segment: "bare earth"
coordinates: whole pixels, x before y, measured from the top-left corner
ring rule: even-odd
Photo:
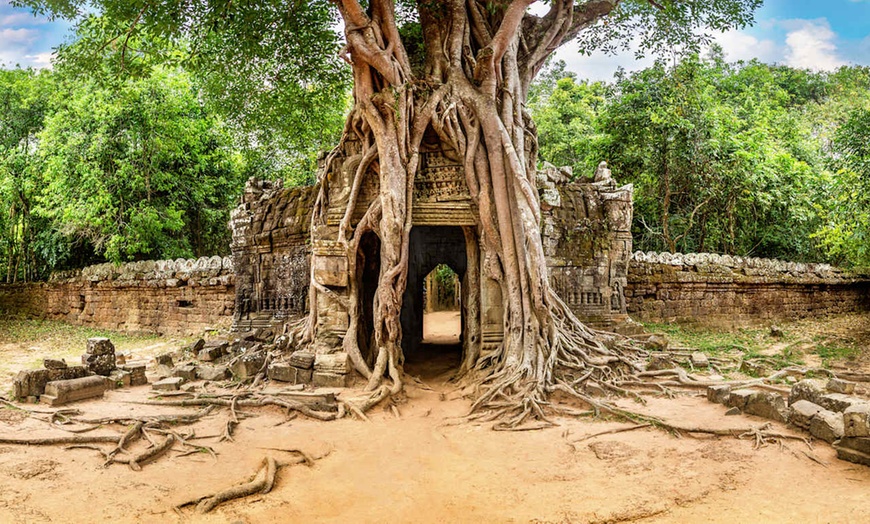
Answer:
[[[494,432],[487,426],[455,422],[470,406],[453,385],[447,384],[448,374],[432,376],[422,373],[429,389],[410,386],[398,420],[387,410],[375,409],[369,423],[351,419],[323,423],[300,418],[287,422],[280,410],[264,409],[241,423],[234,442],[213,444],[218,460],[205,453],[162,459],[135,472],[120,464],[103,469],[101,457],[94,451],[0,445],[0,522],[424,522],[651,522],[865,522],[870,510],[870,468],[837,460],[831,446],[818,442],[811,452],[828,465],[815,464],[803,452],[811,450],[797,442],[753,450],[753,441],[728,438],[676,438],[660,430],[646,429],[597,437],[571,445],[584,436],[626,426],[616,422],[558,419],[559,427],[529,432]],[[281,461],[283,452],[263,448],[299,448],[320,459],[312,466],[283,467],[273,492],[231,502],[204,516],[174,513],[174,505],[248,480],[267,453]],[[651,398],[647,407],[625,404],[679,423],[718,428],[741,428],[766,422],[751,416],[723,417],[725,408],[693,396],[667,400]],[[104,400],[77,404],[89,417],[134,412],[141,414],[193,411],[130,404],[149,397],[149,387],[109,392]],[[47,423],[18,411],[0,408],[0,437],[58,435]],[[217,412],[194,426],[198,435],[217,434],[227,419],[227,412]]]

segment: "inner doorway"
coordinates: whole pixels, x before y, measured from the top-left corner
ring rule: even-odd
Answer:
[[[457,369],[461,365],[462,353],[463,325],[461,303],[457,303],[459,320],[458,333],[452,337],[439,336],[436,340],[424,339],[424,323],[427,306],[426,282],[429,275],[440,266],[447,266],[440,271],[447,277],[452,272],[460,283],[464,279],[467,267],[466,242],[463,228],[456,226],[414,226],[410,234],[408,278],[402,306],[401,319],[403,334],[402,342],[406,371],[422,378],[432,378]],[[455,301],[460,302],[462,293],[456,293]]]

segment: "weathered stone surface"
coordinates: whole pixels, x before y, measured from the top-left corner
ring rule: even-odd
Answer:
[[[727,404],[731,393],[731,386],[726,384],[722,384],[724,385],[708,386],[707,391],[707,397],[708,401],[724,405]]]
[[[211,362],[217,360],[223,356],[227,345],[225,344],[221,346],[213,346],[205,347],[199,351],[197,355],[197,359],[204,362]]]
[[[88,375],[87,369],[82,366],[71,366],[65,369],[52,369],[24,370],[19,372],[13,382],[13,396],[17,399],[25,399],[28,397],[38,397],[43,394],[47,383],[53,381],[74,379],[84,377]]]
[[[196,367],[196,375],[198,379],[210,381],[220,381],[229,379],[231,375],[230,371],[227,366],[219,365],[214,365],[202,364]]]
[[[669,340],[665,335],[661,334],[652,334],[644,343],[644,347],[649,350],[656,351],[663,351],[667,350],[669,344]]]
[[[188,349],[192,354],[196,355],[204,348],[206,344],[204,339],[199,338],[190,345]]]
[[[315,387],[347,387],[349,376],[345,374],[337,374],[314,371],[312,378],[312,382]]]
[[[275,362],[268,369],[268,378],[278,381],[287,382],[294,384],[309,384],[312,380],[312,369],[301,369],[293,366],[289,363],[285,362]]]
[[[46,385],[44,394],[40,398],[41,402],[54,406],[58,406],[81,400],[98,397],[102,396],[108,387],[107,379],[101,376],[89,376],[74,379],[55,381],[50,382]]]
[[[803,429],[809,429],[812,417],[819,412],[825,410],[822,407],[805,400],[801,400],[792,404],[789,408],[789,422],[794,425]]]
[[[818,379],[804,379],[792,386],[789,397],[789,405],[801,400],[806,400],[815,404],[819,404],[819,400],[825,393],[825,382]]]
[[[810,434],[819,439],[829,443],[832,443],[844,436],[843,415],[824,410],[816,414],[812,417],[809,429]]]
[[[778,338],[780,338],[784,336],[784,331],[780,327],[776,325],[772,325],[770,328],[770,336]]]
[[[348,354],[344,352],[316,355],[314,365],[315,372],[337,374],[346,374],[351,371],[352,365]]]
[[[860,437],[845,437],[834,443],[835,447],[839,446],[861,452],[870,455],[870,438]]]
[[[743,361],[740,367],[740,371],[751,376],[760,377],[764,377],[768,376],[772,373],[772,369],[768,365],[759,362]]]
[[[775,392],[761,391],[750,389],[739,389],[731,392],[728,401],[729,406],[738,408],[745,413],[754,415],[784,423],[787,419],[787,412],[785,402],[783,398]]]
[[[845,436],[850,437],[870,437],[870,403],[863,402],[854,404],[847,408],[843,413],[844,431]]]
[[[234,377],[239,380],[242,380],[256,376],[256,375],[263,366],[266,356],[264,352],[260,351],[248,352],[234,359],[230,366],[230,369]]]
[[[112,389],[130,387],[132,382],[131,373],[118,368],[114,370],[108,375],[107,380],[108,388]]]
[[[152,385],[152,389],[159,391],[175,391],[179,390],[181,386],[184,382],[184,379],[180,377],[168,377],[155,382]]]
[[[734,416],[739,415],[743,412],[737,407],[732,407],[726,411],[725,415],[728,416]]]
[[[707,356],[703,353],[699,352],[693,352],[690,357],[692,365],[697,368],[705,368],[709,366],[709,360]]]
[[[176,368],[172,371],[174,376],[183,378],[185,382],[194,381],[197,377],[197,369],[196,365],[192,364],[185,364],[174,367]]]
[[[846,411],[850,407],[854,405],[863,403],[864,401],[858,398],[838,393],[830,393],[821,396],[817,403],[828,410],[841,413]]]
[[[288,362],[293,366],[302,369],[310,369],[313,367],[315,360],[315,354],[299,351],[294,353],[289,357]]]
[[[90,355],[114,355],[115,351],[115,348],[110,339],[102,337],[94,337],[87,340],[87,344],[86,353]]]
[[[49,369],[64,369],[68,368],[67,363],[63,360],[59,360],[47,358],[43,360],[43,364],[44,368]]]
[[[174,367],[174,361],[173,357],[171,353],[165,353],[156,356],[155,359],[158,366],[166,366],[171,368]]]
[[[837,378],[832,378],[828,380],[826,387],[827,390],[831,392],[849,395],[853,394],[855,389],[856,384],[853,382]]]
[[[647,366],[647,370],[651,371],[655,371],[674,368],[674,363],[669,354],[658,354],[654,353],[649,356],[651,357]]]
[[[134,387],[148,384],[146,373],[146,368],[145,364],[129,364],[120,367],[122,370],[130,373],[130,386]]]
[[[870,453],[860,451],[838,445],[835,442],[833,446],[837,453],[837,457],[842,460],[867,466],[870,466]]]

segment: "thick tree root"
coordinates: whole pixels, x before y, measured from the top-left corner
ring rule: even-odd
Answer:
[[[203,514],[211,511],[221,504],[237,499],[256,494],[265,494],[270,492],[274,486],[279,468],[289,465],[303,463],[310,465],[314,462],[307,454],[298,450],[281,450],[299,455],[295,460],[280,463],[270,456],[264,457],[257,471],[250,481],[218,492],[185,502],[175,507],[176,511],[180,513],[182,509],[195,504],[197,513]]]
[[[22,438],[0,437],[0,444],[23,445],[39,446],[48,445],[69,445],[88,444],[109,443],[117,445],[120,440],[121,436],[94,436],[72,435],[73,436],[34,438]]]

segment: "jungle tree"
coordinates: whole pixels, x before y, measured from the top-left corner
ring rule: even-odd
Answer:
[[[635,352],[613,344],[605,345],[600,335],[586,328],[550,288],[539,229],[540,207],[535,182],[537,145],[535,127],[525,107],[529,86],[550,55],[564,43],[579,37],[583,51],[614,48],[632,41],[643,51],[696,50],[710,29],[723,30],[748,23],[760,0],[602,0],[541,2],[540,15],[530,9],[535,0],[460,0],[401,2],[386,0],[323,0],[162,2],[107,0],[20,0],[22,4],[81,20],[97,50],[113,52],[122,71],[161,48],[153,41],[179,39],[189,42],[190,62],[205,71],[233,71],[224,63],[269,73],[253,80],[295,91],[302,102],[310,101],[317,85],[335,85],[321,76],[333,73],[335,55],[320,54],[336,43],[331,30],[331,7],[339,13],[345,35],[337,55],[351,67],[353,100],[341,141],[356,139],[364,146],[354,164],[351,197],[347,207],[353,209],[362,177],[377,176],[379,195],[354,229],[346,212],[338,238],[352,253],[363,234],[372,230],[380,239],[380,272],[374,307],[377,359],[371,369],[349,350],[359,372],[368,377],[373,403],[402,389],[401,298],[406,285],[414,185],[424,133],[430,128],[462,158],[468,187],[478,210],[485,271],[501,285],[504,309],[504,340],[498,352],[476,375],[481,392],[473,408],[490,408],[511,426],[532,417],[543,417],[547,396],[557,388],[591,401],[582,390],[588,381],[615,388],[616,379],[641,368]],[[231,74],[226,80],[228,89],[248,88],[252,93],[263,87]],[[322,221],[327,180],[321,175],[320,195],[312,221]],[[569,383],[560,372],[566,368],[581,372]],[[329,156],[324,174],[329,172],[338,155]],[[311,321],[306,334],[310,339],[317,324]],[[312,283],[312,293],[329,292]]]

